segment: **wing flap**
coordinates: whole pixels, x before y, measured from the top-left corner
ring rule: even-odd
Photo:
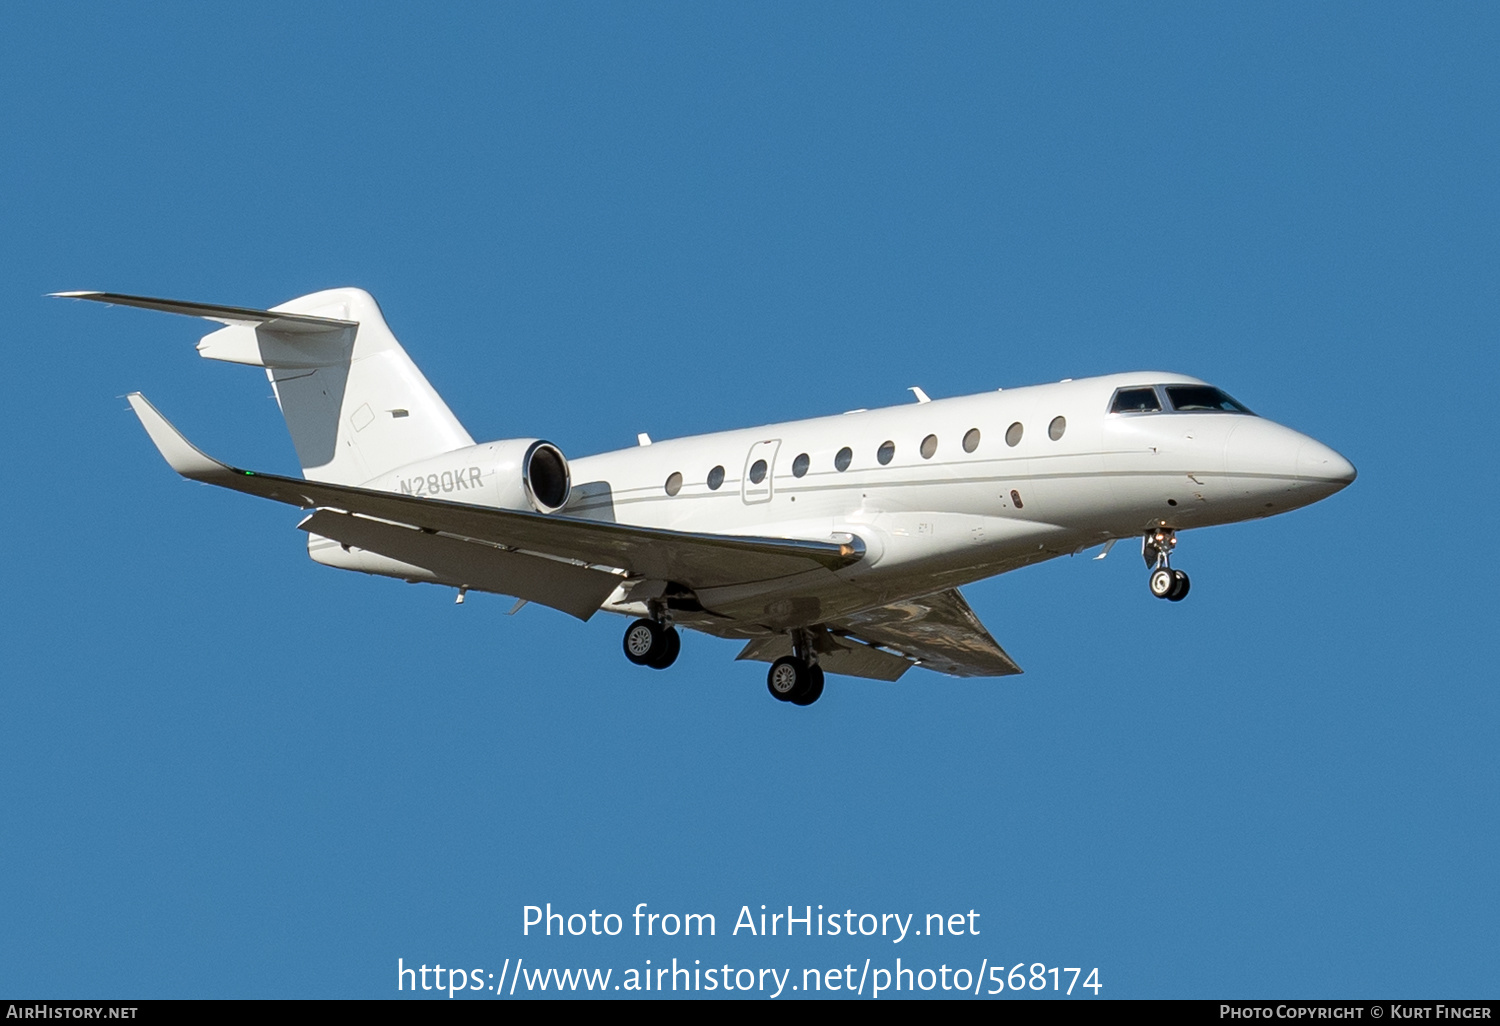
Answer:
[[[526,554],[321,508],[297,526],[304,531],[427,570],[442,583],[521,598],[560,610],[587,621],[618,586],[622,578],[613,573]]]
[[[992,638],[956,589],[950,590],[873,609],[826,623],[812,638],[819,664],[829,672],[887,681],[895,681],[914,665],[959,677],[1005,676],[1024,672]],[[784,634],[750,641],[736,658],[770,662],[792,653],[791,639]]]
[[[229,466],[199,451],[138,392],[127,399],[164,458],[182,476],[304,508],[329,509],[489,543],[549,557],[614,568],[645,577],[678,582],[689,587],[703,588],[774,579],[821,567],[837,569],[861,560],[865,546],[856,538],[847,543],[692,533],[465,504],[247,471]]]
[[[916,661],[920,666],[953,676],[970,677],[1015,675],[1024,672],[992,637],[956,588],[866,611],[833,622],[828,625],[835,633],[843,633],[897,652]]]

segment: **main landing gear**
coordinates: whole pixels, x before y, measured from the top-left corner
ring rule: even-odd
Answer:
[[[822,695],[824,688],[824,672],[816,662],[807,635],[801,630],[793,633],[794,654],[777,659],[770,667],[767,680],[768,688],[772,696],[778,700],[801,706],[811,705]]]
[[[680,652],[681,638],[675,627],[650,619],[639,619],[631,623],[624,634],[623,645],[625,655],[632,663],[658,669],[666,669],[674,663]]]
[[[782,657],[771,664],[767,680],[771,695],[778,700],[801,706],[811,705],[819,699],[824,689],[824,671],[817,663],[809,635],[803,630],[793,632],[793,655]],[[623,649],[628,660],[635,664],[661,670],[670,667],[679,655],[681,644],[680,633],[663,618],[644,618],[633,621],[626,630],[623,639]]]
[[[1142,539],[1142,554],[1147,565],[1152,567],[1149,579],[1149,589],[1155,597],[1176,602],[1185,598],[1190,590],[1190,579],[1185,572],[1170,568],[1170,555],[1176,544],[1175,530],[1163,525],[1147,532]]]

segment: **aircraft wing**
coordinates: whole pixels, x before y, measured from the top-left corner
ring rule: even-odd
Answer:
[[[596,567],[608,567],[651,579],[674,581],[695,589],[768,580],[818,568],[837,569],[859,561],[865,550],[858,538],[846,543],[692,533],[473,505],[241,470],[217,461],[196,448],[139,393],[130,394],[129,402],[163,457],[182,476],[307,509],[328,510],[502,547],[511,551]]]
[[[914,665],[953,676],[970,677],[1015,675],[1023,672],[988,633],[956,588],[870,610],[827,623],[829,634],[816,646],[820,664],[829,672],[893,681]],[[736,658],[770,661],[792,653],[790,640],[781,636],[751,641]]]
[[[925,668],[953,676],[970,677],[1016,675],[1023,672],[987,631],[957,589],[949,590],[863,612],[834,622],[831,627],[857,638],[903,654]]]

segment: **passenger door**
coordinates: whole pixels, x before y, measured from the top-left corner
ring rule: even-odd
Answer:
[[[765,503],[771,499],[773,488],[774,462],[780,443],[779,438],[755,443],[749,450],[742,475],[742,499],[745,504]]]

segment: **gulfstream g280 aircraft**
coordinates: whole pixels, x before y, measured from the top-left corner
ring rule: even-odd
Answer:
[[[1008,570],[1126,538],[1140,538],[1151,595],[1174,602],[1188,595],[1189,577],[1171,564],[1178,530],[1270,516],[1319,501],[1354,481],[1355,467],[1320,442],[1262,418],[1205,381],[1159,370],[1119,374],[929,402],[919,388],[912,404],[667,441],[571,460],[550,442],[526,437],[476,444],[396,341],[371,295],[348,288],[317,292],[266,311],[87,291],[57,295],[202,317],[225,325],[198,342],[202,357],[266,368],[302,465],[303,479],[235,469],[198,451],[138,392],[129,401],[161,454],[180,475],[308,509],[301,523],[311,559],[329,566],[456,588],[501,593],[588,619],[598,609],[630,616],[623,647],[632,663],[663,670],[676,660],[682,627],[746,642],[738,658],[768,661],[771,695],[802,706],[818,700],[828,672],[893,681],[914,665],[957,676],[998,676],[1022,672],[974,616],[957,587]]]

